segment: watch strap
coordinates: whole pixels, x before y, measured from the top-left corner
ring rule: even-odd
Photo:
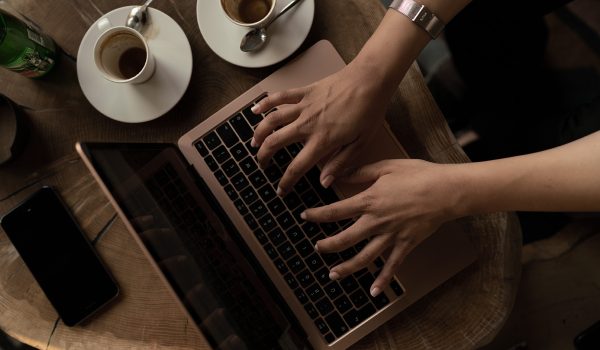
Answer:
[[[412,0],[394,0],[389,7],[399,12],[408,17],[411,21],[415,23],[423,29],[430,35],[432,39],[436,39],[443,30],[446,24],[441,20],[430,10],[427,7]]]

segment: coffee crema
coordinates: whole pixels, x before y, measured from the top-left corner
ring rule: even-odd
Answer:
[[[254,23],[259,21],[265,17],[269,12],[273,3],[269,0],[240,0],[238,7],[238,13],[241,21],[245,23]]]

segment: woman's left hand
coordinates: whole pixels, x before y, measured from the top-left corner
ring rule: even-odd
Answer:
[[[349,183],[372,183],[370,187],[354,196],[326,206],[306,210],[302,215],[305,220],[317,222],[329,222],[352,218],[357,218],[354,224],[334,236],[318,241],[316,247],[319,253],[339,252],[355,245],[365,239],[370,239],[369,243],[353,258],[331,268],[329,278],[336,280],[353,273],[365,267],[383,253],[386,249],[392,248],[383,268],[371,287],[370,293],[375,297],[389,284],[397,268],[412,249],[438,229],[442,223],[461,216],[460,209],[461,198],[456,181],[449,169],[456,165],[441,165],[419,160],[404,159],[383,161],[362,167],[340,180]]]

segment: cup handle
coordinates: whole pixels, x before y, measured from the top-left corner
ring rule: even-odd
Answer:
[[[105,17],[105,18],[100,19],[97,24],[98,29],[101,31],[105,31],[109,28],[113,26],[112,25],[108,18]]]

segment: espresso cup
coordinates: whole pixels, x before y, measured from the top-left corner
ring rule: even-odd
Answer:
[[[220,0],[221,6],[227,18],[237,25],[252,28],[260,28],[267,24],[276,14],[275,9],[277,0]]]
[[[117,83],[124,83],[137,84],[145,82],[153,75],[155,67],[155,61],[150,51],[147,41],[142,34],[131,28],[123,26],[112,26],[109,20],[105,18],[98,22],[98,26],[103,32],[96,41],[94,48],[94,60],[97,68],[107,80]]]

